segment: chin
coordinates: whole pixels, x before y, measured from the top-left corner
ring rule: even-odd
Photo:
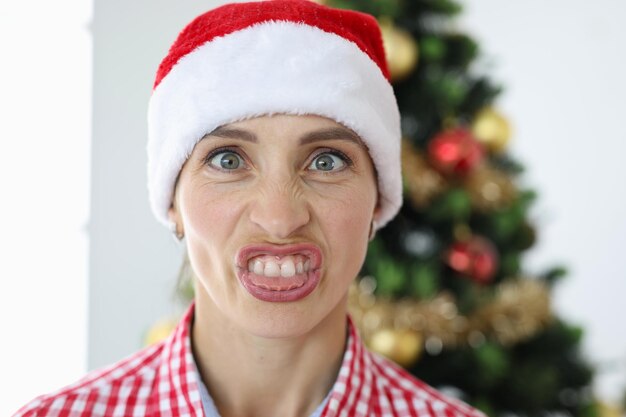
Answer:
[[[307,303],[298,302],[291,305],[287,303],[278,303],[259,309],[254,319],[246,323],[249,332],[255,336],[274,339],[279,338],[296,338],[315,333],[317,329],[325,325],[332,325],[334,319],[345,323],[347,295],[331,303],[326,299],[327,305],[316,299],[314,293]]]
[[[271,339],[284,339],[297,338],[306,335],[319,323],[310,314],[285,314],[280,313],[276,314],[269,314],[266,316],[259,315],[257,320],[248,321],[243,323],[243,327],[247,327],[248,332],[256,336]]]

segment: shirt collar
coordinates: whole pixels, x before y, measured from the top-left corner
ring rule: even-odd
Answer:
[[[172,414],[172,409],[178,408],[179,413],[173,415],[187,415],[195,417],[204,417],[198,384],[200,376],[195,364],[192,351],[190,335],[194,312],[194,304],[192,303],[171,335],[164,343],[159,371],[159,391],[161,400],[158,406],[162,414],[166,416]]]
[[[161,365],[159,369],[159,390],[163,395],[159,406],[162,412],[169,411],[175,406],[184,414],[196,417],[204,417],[200,392],[200,376],[194,360],[191,345],[191,326],[194,315],[194,304],[192,303],[170,337],[164,342]],[[337,415],[343,410],[353,410],[363,390],[368,390],[372,383],[371,359],[366,350],[350,317],[347,317],[348,333],[346,347],[337,378],[328,396],[323,416],[330,417]]]
[[[348,337],[341,366],[336,380],[331,390],[329,400],[323,416],[330,417],[338,415],[345,410],[355,410],[360,398],[364,391],[369,391],[372,383],[373,377],[371,369],[371,360],[358,334],[358,332],[349,314],[347,317],[348,331]],[[368,415],[366,412],[361,415]]]

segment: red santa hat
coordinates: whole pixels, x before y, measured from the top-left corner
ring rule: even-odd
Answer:
[[[209,11],[193,20],[180,34],[159,67],[149,105],[148,120],[148,185],[152,210],[161,222],[169,224],[167,212],[172,203],[175,182],[184,163],[200,139],[221,125],[259,116],[279,113],[300,115],[313,114],[330,118],[354,131],[366,144],[377,171],[381,212],[376,221],[378,229],[392,219],[400,208],[402,199],[400,157],[400,119],[398,107],[390,82],[379,26],[372,16],[359,12],[335,9],[304,0],[272,0],[265,1],[228,4]]]

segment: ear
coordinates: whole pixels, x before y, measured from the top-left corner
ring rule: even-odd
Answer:
[[[177,223],[178,217],[178,212],[173,204],[172,205],[168,210],[168,218],[171,223]]]
[[[371,224],[370,226],[371,228],[369,232],[369,241],[371,242],[375,237],[378,227],[381,211],[380,199],[377,199],[377,202],[375,206],[373,211]]]
[[[381,205],[380,193],[377,193],[377,197],[376,204],[374,208],[372,220],[377,222],[380,217],[381,213],[382,210]]]
[[[180,213],[177,206],[177,201],[178,195],[176,191],[175,190],[172,197],[172,201],[167,213],[168,215],[168,220],[172,223],[178,225],[179,225],[181,220],[180,215]]]
[[[168,210],[168,217],[170,224],[169,223],[170,230],[178,241],[181,241],[184,237],[184,229],[181,221],[179,212],[176,207],[174,203],[173,203]]]

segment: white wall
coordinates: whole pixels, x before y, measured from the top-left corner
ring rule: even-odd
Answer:
[[[89,160],[91,113],[91,36],[88,26],[92,11],[91,2],[83,0],[4,2],[0,14],[0,49],[2,55],[0,71],[0,416],[8,416],[37,395],[67,384],[80,377],[86,370],[87,288],[87,265],[88,245],[86,227],[89,209]]]
[[[94,96],[91,217],[90,230],[89,367],[94,368],[117,360],[141,347],[144,332],[158,319],[175,312],[173,300],[175,277],[181,257],[181,250],[164,227],[157,223],[149,210],[146,183],[146,111],[157,67],[181,28],[196,15],[216,5],[217,1],[182,2],[169,0],[96,0],[94,10]]]
[[[626,389],[625,375],[626,329],[618,320],[626,314],[626,304],[619,299],[626,290],[624,274],[619,263],[626,233],[624,186],[619,185],[624,176],[620,168],[626,137],[620,122],[626,87],[621,75],[626,72],[623,50],[626,26],[618,24],[626,12],[626,4],[617,0],[599,0],[593,4],[579,0],[526,1],[466,0],[467,12],[460,22],[480,40],[485,53],[497,64],[490,72],[508,88],[499,105],[517,126],[512,150],[528,168],[527,181],[542,194],[536,212],[541,240],[528,262],[535,270],[561,261],[571,266],[572,274],[559,289],[556,302],[559,310],[587,328],[586,349],[597,363],[619,362],[619,373],[603,372],[602,393],[613,396]],[[140,348],[142,333],[158,318],[172,312],[171,294],[181,252],[166,230],[156,223],[149,212],[145,182],[146,107],[156,67],[183,24],[218,1],[182,2],[167,0],[97,0],[95,4],[94,123],[90,280],[89,367],[97,367]]]
[[[89,318],[89,368],[95,368],[116,360],[142,347],[142,333],[159,317],[171,312],[171,296],[178,259],[177,249],[164,229],[155,222],[148,208],[146,185],[146,110],[156,67],[176,33],[174,26],[183,24],[187,16],[181,10],[186,2],[105,0],[95,1],[94,16],[94,97],[91,235]]]
[[[564,262],[572,272],[557,289],[555,303],[559,313],[585,328],[585,351],[600,368],[598,387],[603,395],[616,400],[626,394],[626,328],[622,321],[626,313],[626,273],[621,263],[626,242],[626,194],[624,160],[626,149],[626,132],[624,128],[626,51],[626,2],[618,0],[601,0],[592,3],[584,0],[527,0],[523,1],[465,0],[466,7],[459,27],[473,34],[494,66],[490,73],[506,87],[499,104],[516,126],[512,152],[527,166],[526,183],[538,189],[540,196],[535,212],[540,240],[526,261],[534,271],[557,262]]]

